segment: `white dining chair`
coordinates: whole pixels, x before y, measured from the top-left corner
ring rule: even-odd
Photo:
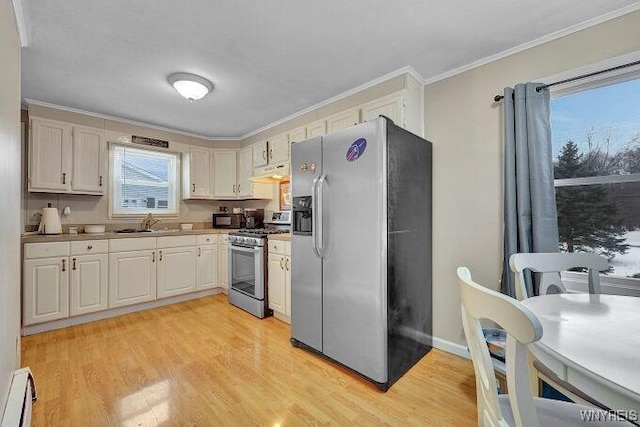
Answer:
[[[543,331],[540,322],[532,311],[515,299],[491,290],[474,282],[467,267],[458,267],[457,272],[461,302],[463,325],[475,372],[479,426],[507,426],[528,427],[551,426],[557,427],[594,425],[603,426],[631,426],[627,422],[615,420],[585,422],[581,415],[593,410],[597,411],[601,409],[573,403],[535,397],[531,393],[527,351],[527,345],[536,342],[542,337]],[[506,330],[506,363],[509,394],[498,395],[496,380],[490,356],[479,319],[488,319],[498,324]]]
[[[520,301],[529,297],[525,283],[525,277],[526,271],[536,272],[541,274],[539,289],[539,294],[544,295],[550,293],[566,293],[567,289],[561,279],[561,272],[574,268],[583,268],[588,270],[588,292],[594,294],[601,293],[599,272],[609,269],[609,263],[604,257],[590,253],[518,253],[511,256],[509,262],[511,270],[515,273],[515,282],[516,298]],[[538,378],[575,402],[603,407],[601,403],[586,395],[579,389],[560,378],[550,369],[537,360],[533,362],[533,368],[537,371]],[[538,385],[536,389],[540,390],[542,386]]]
[[[576,268],[586,268],[588,272],[588,293],[597,294],[601,293],[599,273],[609,268],[609,264],[606,258],[592,253],[518,253],[512,255],[509,260],[510,268],[515,274],[515,283],[516,299],[521,300],[530,297],[526,289],[525,280],[526,271],[541,273],[539,288],[539,295],[544,295],[550,293],[566,293],[567,290],[561,279],[561,272]]]

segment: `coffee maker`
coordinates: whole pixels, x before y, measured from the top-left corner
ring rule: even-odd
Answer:
[[[264,228],[264,209],[245,209],[246,228],[250,229],[259,228]]]

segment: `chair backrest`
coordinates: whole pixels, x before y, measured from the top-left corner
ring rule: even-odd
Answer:
[[[500,325],[507,332],[506,349],[507,383],[509,391],[509,397],[516,426],[525,426],[540,427],[532,397],[526,345],[540,339],[542,335],[542,326],[533,312],[515,299],[491,290],[474,282],[467,267],[459,267],[457,271],[461,301],[463,324],[475,371],[478,407],[478,424],[488,426],[507,426],[500,408],[497,391],[497,384],[490,356],[479,319],[489,319]]]
[[[601,293],[599,272],[609,269],[609,264],[607,259],[596,254],[590,253],[518,253],[511,256],[509,262],[511,269],[515,274],[516,299],[521,300],[530,297],[525,284],[526,271],[541,273],[539,288],[539,295],[551,293],[566,293],[567,289],[561,280],[561,272],[574,268],[588,268],[588,283],[589,293],[596,294]]]

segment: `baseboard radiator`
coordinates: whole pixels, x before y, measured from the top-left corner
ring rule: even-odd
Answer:
[[[33,376],[29,368],[23,368],[14,372],[5,410],[2,419],[1,427],[26,427],[30,426],[32,405],[37,399],[36,391]]]

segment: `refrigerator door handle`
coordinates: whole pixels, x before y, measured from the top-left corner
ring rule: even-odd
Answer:
[[[312,202],[312,225],[311,229],[312,246],[315,254],[319,257],[321,257],[320,253],[318,250],[316,236],[316,226],[318,214],[317,201],[317,185],[319,177],[313,179],[311,188]]]
[[[324,183],[326,179],[326,173],[319,178],[316,186],[317,198],[317,207],[318,215],[315,216],[318,218],[318,230],[317,235],[319,236],[318,241],[317,247],[320,257],[324,258],[325,254],[323,236],[323,221],[322,217],[323,211],[323,191]]]

